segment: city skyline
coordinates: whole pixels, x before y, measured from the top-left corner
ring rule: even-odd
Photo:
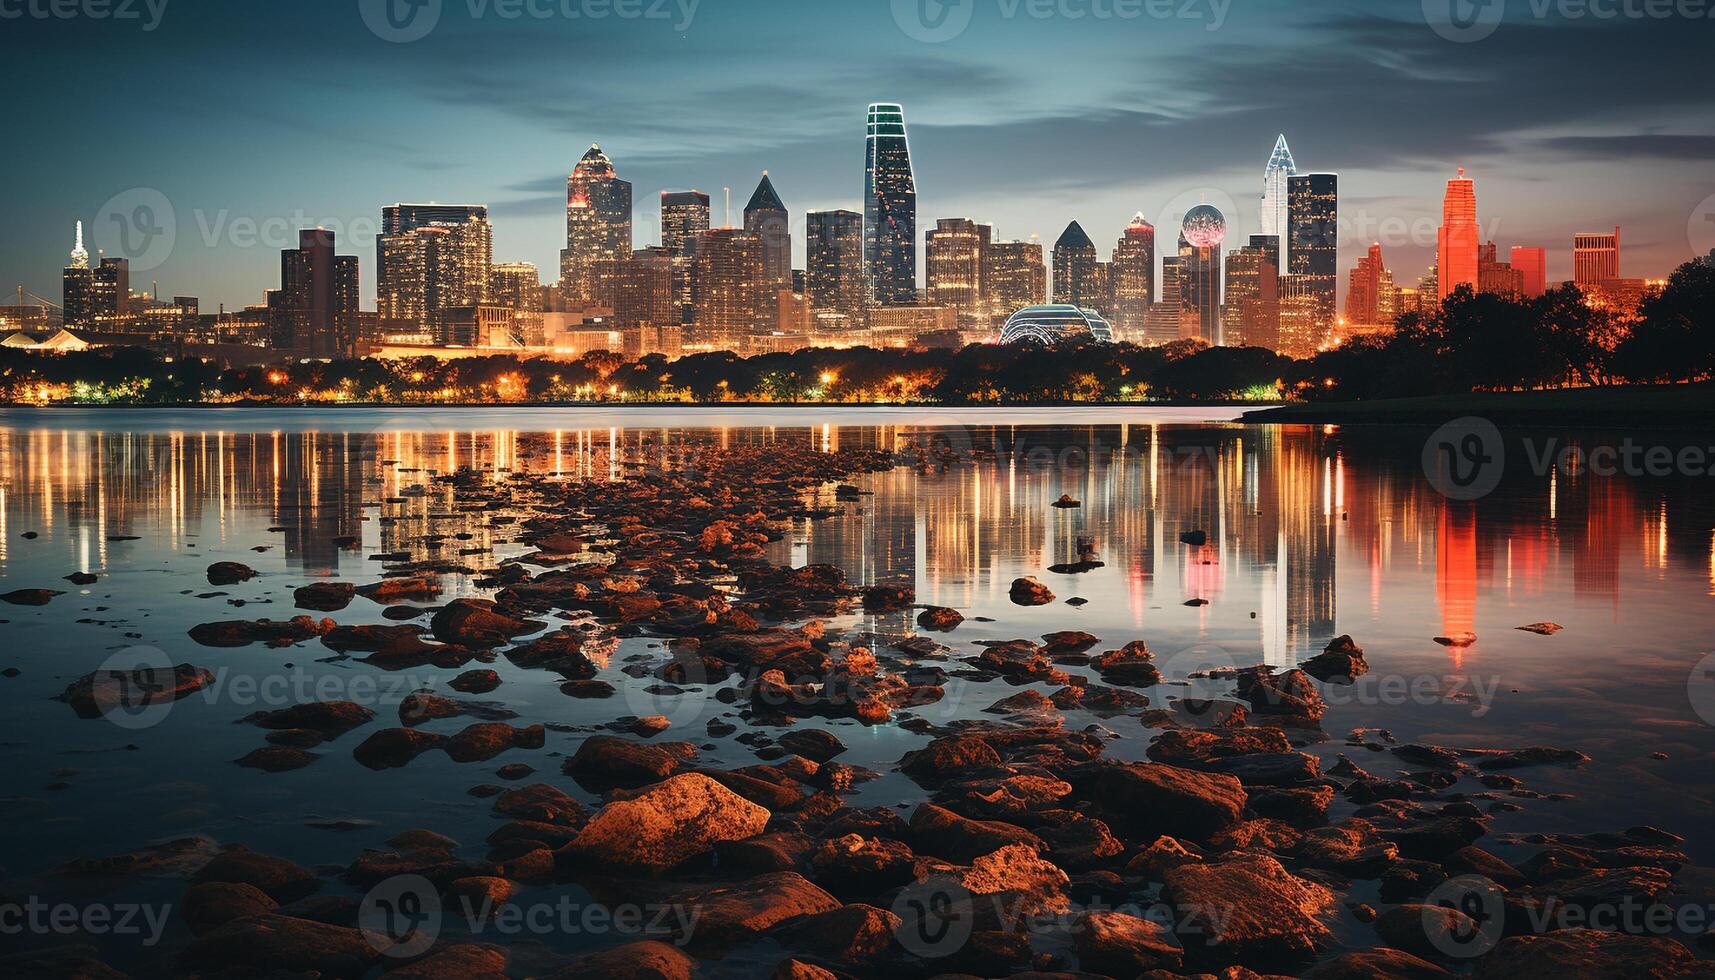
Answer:
[[[1341,174],[1340,279],[1371,242],[1381,240],[1401,284],[1413,282],[1432,260],[1439,187],[1460,164],[1482,184],[1484,240],[1547,247],[1547,280],[1572,279],[1571,235],[1623,225],[1628,274],[1660,275],[1695,252],[1686,229],[1714,184],[1696,167],[1710,140],[1691,85],[1673,85],[1674,57],[1698,33],[1661,22],[1516,24],[1509,22],[1480,44],[1451,44],[1411,15],[1417,3],[1296,21],[1280,34],[1284,8],[1233,9],[1219,32],[1193,22],[1118,23],[1110,40],[1072,22],[1012,23],[980,8],[964,36],[929,45],[904,34],[887,10],[815,12],[818,29],[846,40],[787,87],[741,71],[705,92],[697,84],[722,73],[719,58],[744,51],[734,40],[741,22],[756,32],[746,46],[804,29],[807,15],[776,4],[765,19],[705,3],[682,35],[659,23],[518,24],[494,18],[472,22],[453,4],[431,37],[393,45],[370,34],[353,11],[239,19],[188,1],[137,45],[192,41],[219,27],[235,46],[271,30],[313,65],[338,63],[342,77],[429,78],[423,97],[381,93],[342,101],[314,120],[270,97],[241,113],[215,98],[200,132],[176,118],[122,129],[129,153],[106,152],[98,134],[130,118],[94,78],[70,77],[62,97],[84,125],[72,130],[39,99],[23,99],[21,124],[65,133],[20,147],[22,170],[34,176],[14,234],[0,248],[6,283],[52,296],[72,221],[95,222],[104,200],[132,188],[154,188],[173,205],[180,241],[161,267],[133,272],[133,285],[204,298],[205,309],[259,303],[298,227],[248,245],[240,226],[293,219],[333,227],[362,255],[379,206],[402,200],[483,201],[494,211],[496,261],[532,261],[550,278],[565,230],[548,201],[561,197],[570,161],[598,141],[637,188],[632,220],[639,246],[657,222],[650,209],[660,188],[730,188],[739,202],[765,168],[791,208],[795,267],[803,267],[803,215],[810,210],[856,209],[861,167],[849,143],[852,114],[877,97],[907,106],[919,193],[917,247],[939,217],[968,217],[993,225],[1002,239],[1052,238],[1070,220],[1079,220],[1106,259],[1135,212],[1165,229],[1176,199],[1203,193],[1222,204],[1237,243],[1259,230],[1257,166],[1271,139],[1285,132],[1302,167]],[[156,106],[192,98],[191,71],[138,64],[114,23],[25,23],[40,38],[5,69],[15,83],[71,48],[112,57],[112,71],[138,71]],[[627,72],[630,96],[603,80],[575,108],[542,109],[564,85],[533,74],[555,49],[607,64],[603,41],[625,44],[648,80]],[[1337,88],[1312,67],[1308,32],[1349,40],[1338,61],[1339,90],[1372,92],[1378,104],[1358,125],[1328,118],[1309,95]],[[1009,58],[1026,43],[1078,51],[1065,77],[1022,99]],[[1190,39],[1207,34],[1207,74],[1190,86],[1187,61],[1163,57],[1142,89],[1135,69],[1120,70],[1119,41],[1153,52]],[[1582,52],[1646,80],[1650,93],[1597,91],[1568,68]],[[1475,99],[1477,93],[1525,71],[1585,110],[1552,107],[1516,88],[1504,99]],[[1306,103],[1238,84],[1257,70],[1236,63],[1269,38],[1267,63]],[[431,139],[468,123],[479,106],[492,107],[482,140]],[[862,59],[914,68],[887,84],[855,74]],[[1024,148],[1047,148],[1050,172],[1015,165]],[[813,57],[799,43],[781,56],[796,72]],[[312,180],[300,162],[311,153],[330,167]],[[1081,84],[1090,97],[1075,111],[1066,95]],[[364,273],[363,305],[373,304],[375,276]],[[234,167],[229,140],[252,140]],[[311,26],[328,30],[322,46],[307,41]],[[92,253],[111,231],[90,227]],[[236,78],[230,98],[261,83]],[[654,99],[653,114],[630,109]]]

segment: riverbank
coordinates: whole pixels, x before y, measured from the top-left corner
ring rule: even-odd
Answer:
[[[1339,403],[1300,403],[1243,412],[1240,421],[1253,424],[1412,424],[1437,425],[1456,418],[1478,415],[1498,425],[1678,428],[1703,427],[1715,423],[1715,382],[1682,385],[1601,387],[1517,392],[1475,393]]]

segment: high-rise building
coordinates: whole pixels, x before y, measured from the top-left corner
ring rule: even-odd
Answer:
[[[1513,246],[1510,251],[1510,263],[1519,276],[1523,299],[1532,299],[1542,296],[1546,289],[1546,251],[1543,247]]]
[[[473,306],[486,302],[492,264],[492,231],[486,207],[466,205],[401,205],[383,208],[382,230],[377,240],[377,306],[380,320],[410,321],[427,330],[434,327],[440,309],[453,306]]]
[[[709,195],[695,190],[678,192],[662,191],[660,202],[660,242],[673,255],[690,256],[701,237],[711,226],[711,212]]]
[[[679,327],[683,318],[683,310],[675,290],[675,256],[665,245],[637,250],[620,264],[614,277],[613,322],[615,328],[624,331],[647,327]]]
[[[848,324],[854,326],[862,323],[862,313],[867,293],[864,264],[863,216],[850,210],[809,211],[806,226],[806,291],[813,309],[817,314],[834,313],[848,317]]]
[[[1311,357],[1324,347],[1329,338],[1329,325],[1324,315],[1320,285],[1300,276],[1290,275],[1281,277],[1279,286],[1278,343],[1274,349],[1281,354],[1300,359]]]
[[[1580,286],[1596,284],[1620,278],[1620,229],[1617,225],[1611,233],[1579,233],[1574,236],[1574,282]]]
[[[1386,269],[1380,244],[1375,242],[1370,247],[1366,255],[1360,258],[1350,274],[1346,307],[1346,319],[1353,324],[1378,324],[1379,307],[1382,276]]]
[[[1254,235],[1248,244],[1228,253],[1225,260],[1225,276],[1222,312],[1223,341],[1227,346],[1252,346],[1274,349],[1278,342],[1278,270],[1275,265],[1279,253],[1278,240],[1273,236]]]
[[[1109,266],[1111,301],[1110,321],[1122,339],[1138,339],[1143,337],[1146,318],[1154,297],[1155,229],[1138,211],[1115,246]]]
[[[62,272],[62,321],[66,327],[87,326],[92,324],[97,311],[95,307],[94,271],[89,267],[89,254],[83,243],[83,228],[81,220],[76,223],[76,240],[67,265]]]
[[[1265,169],[1261,198],[1260,231],[1261,235],[1274,236],[1278,242],[1287,242],[1289,235],[1289,178],[1297,173],[1295,162],[1283,134],[1279,134]],[[1277,254],[1276,270],[1286,268],[1286,256]]]
[[[335,232],[319,228],[299,231],[299,247],[281,252],[281,288],[270,293],[270,317],[273,347],[300,357],[327,358],[350,356],[355,352],[358,297],[357,257],[335,255]]]
[[[935,229],[927,233],[925,251],[926,279],[926,303],[952,309],[962,326],[975,326],[986,319],[981,303],[983,294],[982,274],[984,254],[992,236],[992,228],[965,218],[939,219]]]
[[[696,252],[694,274],[697,285],[692,329],[688,331],[687,346],[710,350],[744,351],[752,333],[772,325],[777,315],[776,292],[768,287],[763,276],[764,251],[762,239],[757,234],[734,228],[719,228],[705,232]]]
[[[1522,298],[1523,293],[1522,275],[1508,262],[1498,261],[1498,248],[1491,240],[1479,248],[1478,282],[1477,291],[1514,299]]]
[[[1014,312],[1027,306],[1043,304],[1047,297],[1048,278],[1041,243],[1033,239],[1026,241],[991,241],[984,251],[981,276],[982,299],[979,305],[986,313],[990,327],[996,327]]]
[[[1220,316],[1221,236],[1210,237],[1188,227],[1179,235],[1177,272],[1179,295],[1179,339],[1199,339],[1214,347],[1224,344]],[[1204,244],[1193,244],[1186,232],[1197,234],[1197,241]],[[1187,224],[1192,220],[1192,212],[1187,212]]]
[[[864,200],[864,254],[869,302],[881,305],[912,305],[917,302],[916,250],[916,194],[902,107],[896,104],[873,104],[868,108]]]
[[[101,257],[97,265],[92,271],[90,306],[93,318],[122,316],[129,311],[131,296],[129,281],[129,262],[128,258]]]
[[[616,177],[614,165],[595,143],[568,176],[566,248],[561,253],[561,297],[566,302],[604,302],[602,285],[596,274],[596,264],[603,259],[619,261],[632,252],[632,184]]]
[[[791,290],[791,267],[792,244],[789,215],[765,170],[758,185],[744,210],[744,229],[761,237],[764,250],[764,274],[767,281],[773,288]]]
[[[1437,300],[1442,301],[1461,285],[1477,289],[1480,235],[1473,182],[1460,167],[1455,178],[1448,180],[1444,200],[1442,224],[1438,232],[1437,253]]]
[[[1331,173],[1302,173],[1288,178],[1289,241],[1287,269],[1300,280],[1300,288],[1317,297],[1323,334],[1332,329],[1335,314],[1338,270],[1338,177]]]
[[[1052,286],[1054,303],[1096,308],[1105,305],[1106,297],[1098,297],[1096,284],[1098,259],[1095,245],[1076,220],[1068,224],[1052,250]]]
[[[541,312],[543,306],[542,287],[538,267],[532,263],[518,262],[493,264],[490,269],[487,298],[490,303],[509,307],[520,313]]]

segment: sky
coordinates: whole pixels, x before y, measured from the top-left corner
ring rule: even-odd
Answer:
[[[1377,240],[1398,283],[1409,286],[1431,263],[1444,183],[1461,165],[1476,182],[1480,225],[1499,246],[1545,245],[1551,281],[1570,278],[1572,234],[1622,226],[1624,276],[1657,276],[1715,245],[1715,94],[1706,81],[1715,35],[1712,0],[1388,0],[1312,3],[1288,0],[299,0],[0,0],[0,82],[7,94],[4,192],[10,226],[0,240],[0,289],[22,287],[56,302],[76,220],[86,221],[88,248],[133,258],[132,287],[200,297],[204,311],[260,303],[299,227],[333,227],[340,252],[362,256],[362,295],[372,304],[374,237],[382,206],[407,200],[489,205],[497,260],[535,262],[552,281],[563,242],[565,175],[594,141],[635,186],[634,245],[658,241],[658,192],[692,187],[712,194],[716,223],[728,187],[735,221],[765,169],[792,213],[799,266],[805,211],[862,205],[864,112],[871,101],[903,103],[917,179],[920,233],[945,216],[992,222],[999,237],[1055,239],[1076,218],[1106,255],[1134,213],[1144,213],[1169,249],[1184,209],[1208,201],[1228,215],[1230,248],[1255,230],[1263,169],[1277,134],[1285,133],[1300,169],[1340,174],[1341,276]]]

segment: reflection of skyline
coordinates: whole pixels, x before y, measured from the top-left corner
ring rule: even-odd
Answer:
[[[1012,577],[1035,574],[1059,594],[1101,600],[1146,638],[1153,610],[1201,598],[1197,628],[1218,641],[1252,645],[1267,663],[1301,660],[1338,630],[1336,591],[1344,585],[1351,610],[1373,616],[1387,604],[1382,589],[1413,570],[1431,577],[1441,631],[1473,631],[1485,603],[1539,595],[1564,578],[1579,603],[1617,610],[1623,581],[1678,565],[1692,567],[1715,594],[1715,538],[1698,488],[1669,481],[1544,477],[1471,504],[1449,503],[1426,486],[1413,458],[1350,433],[1309,428],[1085,426],[969,430],[979,455],[947,470],[902,468],[851,478],[871,494],[840,503],[826,487],[814,503],[840,511],[834,518],[794,522],[775,560],[838,563],[855,582],[912,581],[922,602],[966,608],[1004,604]],[[779,444],[813,448],[898,448],[924,439],[921,427],[800,426],[711,430],[591,429],[524,435],[515,432],[119,434],[65,430],[0,430],[0,569],[17,553],[17,536],[31,530],[52,542],[67,571],[108,571],[112,536],[140,534],[158,551],[190,557],[218,545],[274,544],[292,570],[355,576],[380,570],[367,554],[396,551],[480,568],[511,535],[487,513],[457,507],[448,474],[475,468],[475,480],[502,481],[514,470],[577,480],[618,480],[625,460],[663,461],[676,445]],[[1079,538],[1089,538],[1106,567],[1079,576],[1049,574],[1047,566],[1077,560]],[[1201,528],[1209,535],[1203,547],[1181,545],[1180,533]],[[878,619],[878,629],[906,629],[908,613]],[[1083,502],[1077,509],[1050,506],[1063,492]]]

